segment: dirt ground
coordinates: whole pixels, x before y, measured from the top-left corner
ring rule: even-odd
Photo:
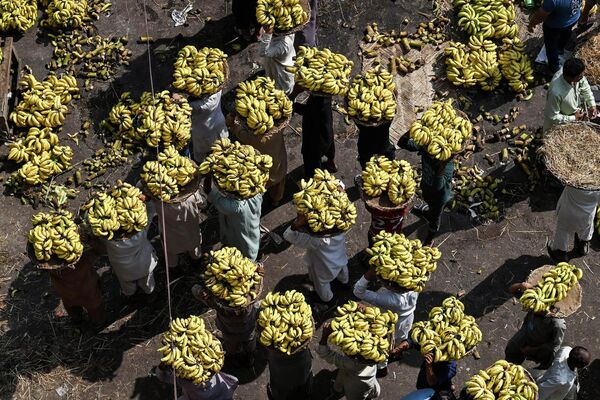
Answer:
[[[0,199],[0,399],[171,399],[172,389],[151,375],[160,358],[156,350],[161,332],[167,327],[169,319],[164,264],[157,270],[157,296],[126,299],[119,294],[118,284],[105,258],[97,264],[111,324],[99,333],[70,323],[68,318],[56,319],[53,312],[60,302],[52,290],[48,277],[29,263],[25,253],[26,235],[34,209],[29,205],[22,205],[18,198],[4,195]],[[462,292],[467,312],[477,318],[485,337],[478,349],[480,359],[469,357],[460,361],[455,383],[459,388],[469,375],[503,357],[505,344],[518,328],[525,314],[505,290],[509,284],[524,280],[531,270],[550,262],[544,247],[554,228],[554,209],[561,189],[542,188],[518,197],[502,198],[506,216],[498,223],[480,224],[457,212],[445,212],[441,234],[436,243],[444,254],[438,268],[419,300],[416,321],[447,296]],[[256,44],[239,48],[234,36],[230,1],[194,0],[199,13],[189,18],[187,26],[175,28],[170,18],[171,9],[183,9],[187,2],[176,0],[115,0],[111,17],[102,16],[96,24],[102,34],[130,37],[131,62],[110,84],[99,84],[76,103],[62,133],[75,132],[83,119],[90,119],[96,129],[123,90],[137,94],[150,89],[150,79],[157,91],[167,88],[171,81],[172,61],[178,49],[187,44],[221,47],[230,55],[231,80],[226,91],[261,69]],[[318,24],[319,44],[350,56],[359,70],[358,45],[365,24],[376,20],[382,29],[395,29],[406,16],[411,30],[431,14],[430,1],[344,0],[321,0]],[[595,321],[600,302],[596,296],[600,282],[598,242],[595,237],[589,257],[573,261],[584,269],[582,308],[568,319],[566,345],[583,345],[592,351],[595,361],[583,374],[579,399],[599,400],[600,354],[600,321]],[[356,281],[366,269],[360,257],[367,244],[369,219],[351,178],[357,173],[355,126],[345,124],[337,112],[335,123],[338,171],[358,209],[358,222],[348,235],[351,281]],[[299,249],[270,242],[265,249],[265,290],[295,288],[310,289],[301,283],[306,274]],[[295,116],[285,134],[289,160],[285,202],[278,209],[263,208],[263,225],[281,235],[294,215],[290,197],[302,172],[300,120]],[[482,108],[500,116],[516,104],[521,112],[514,125],[526,124],[533,128],[541,126],[545,89],[539,84],[531,101],[518,103],[509,94],[460,93],[472,99],[474,111]],[[397,399],[414,389],[421,356],[411,352],[402,362],[391,365],[388,377],[380,380],[383,400]],[[173,316],[202,315],[213,326],[214,312],[200,307],[190,294],[190,288],[199,279],[196,271],[191,270],[171,282]],[[31,67],[38,79],[46,75],[45,65],[51,58],[51,45],[33,29],[17,40],[17,49],[23,62]],[[225,370],[239,377],[241,383],[236,399],[265,399],[268,373],[264,356],[260,353],[253,370],[236,370],[226,364]],[[525,176],[513,163],[491,167],[482,158],[483,153],[495,154],[501,145],[491,145],[466,163],[476,163],[495,175],[504,175],[511,185],[522,185]],[[335,369],[323,362],[314,352],[315,399],[327,399]],[[76,161],[84,160],[103,144],[93,134],[75,147]],[[130,164],[110,171],[99,180],[109,182],[134,174],[139,167],[133,157]],[[204,245],[208,248],[217,242],[218,230],[214,216],[203,222]],[[411,214],[405,223],[405,232],[415,238],[423,234],[423,223]],[[155,38],[149,58],[146,45],[136,44],[135,39],[148,33]],[[353,297],[347,288],[333,286],[339,303]],[[417,157],[399,149],[397,156],[418,164]],[[540,31],[527,41],[530,48],[538,47]],[[83,192],[68,207],[75,211],[85,196]],[[225,110],[232,110],[231,92],[224,101]],[[313,350],[320,336],[320,329],[310,346]],[[484,123],[483,128],[490,132],[498,128]],[[320,326],[329,313],[317,321]]]

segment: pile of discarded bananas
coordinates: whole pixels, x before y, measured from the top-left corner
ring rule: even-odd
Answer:
[[[217,48],[204,47],[199,50],[194,46],[188,45],[181,49],[174,64],[173,86],[178,89],[186,92],[196,97],[211,95],[216,93],[225,83],[225,72],[227,65],[227,56],[224,52]]]
[[[349,199],[345,191],[341,189],[340,182],[331,174],[327,170],[316,169],[314,177],[306,181],[303,178],[300,182],[300,191],[294,194],[293,198],[296,209],[298,213],[306,215],[309,227],[312,232],[316,233],[333,230],[344,231],[348,230],[356,222],[356,208]]]
[[[394,117],[396,110],[396,100],[394,96],[395,86],[392,75],[381,66],[377,66],[361,75],[361,74],[355,76],[346,96],[348,115],[364,122],[374,122],[391,121]]]
[[[225,247],[216,251],[210,251],[209,256],[209,261],[203,275],[204,283],[208,290],[216,297],[225,301],[232,307],[243,308],[249,305],[257,297],[257,287],[262,279],[257,270],[256,264],[242,254],[237,248],[231,247]]]
[[[416,189],[416,184],[412,167],[407,161],[401,160],[390,160],[383,156],[373,156],[366,164],[361,176],[362,180],[362,188],[366,195],[373,197],[381,196],[385,191],[392,203],[396,205],[402,205],[408,202],[414,196]]]
[[[420,50],[424,44],[438,44],[444,41],[445,37],[444,31],[447,20],[435,18],[432,21],[419,23],[416,32],[412,33],[405,31],[401,31],[397,32],[394,30],[387,32],[381,32],[376,22],[367,25],[363,41],[367,43],[376,43],[382,47],[390,47],[398,43],[406,54],[412,49]]]
[[[485,370],[481,370],[465,383],[466,393],[471,396],[474,400],[536,400],[538,396],[538,387],[534,381],[530,378],[522,366],[512,364],[504,360],[499,360],[490,367]]]
[[[454,0],[454,5],[458,10],[458,26],[472,36],[478,36],[484,38],[492,38],[499,39],[516,37],[518,33],[518,26],[515,21],[516,12],[515,7],[512,1],[498,0]]]
[[[195,163],[187,157],[181,156],[173,146],[169,146],[158,155],[158,160],[146,162],[140,175],[147,188],[154,197],[164,201],[168,201],[177,196],[185,186],[193,180],[197,174],[197,169]]]
[[[519,299],[525,311],[533,311],[534,313],[549,312],[555,304],[565,298],[571,290],[583,276],[583,271],[576,266],[565,262],[561,262],[548,272],[544,274],[541,281],[537,283],[535,287],[525,290],[523,294]]]
[[[341,54],[334,53],[327,48],[319,49],[315,47],[310,47],[300,46],[295,61],[295,66],[285,68],[290,72],[295,74],[295,82],[303,88],[313,92],[318,92],[330,95],[345,95],[349,87],[349,78],[354,63]]]
[[[44,27],[63,28],[73,29],[82,27],[84,23],[90,20],[88,13],[89,6],[87,0],[42,0],[41,3],[46,8],[45,12],[48,17],[40,22],[40,26]]]
[[[456,86],[472,87],[478,84],[483,91],[491,91],[497,88],[501,81],[502,77],[497,58],[497,45],[491,41],[486,39],[482,39],[476,36],[470,36],[468,45],[458,42],[450,42],[444,51],[446,55],[447,79]]]
[[[428,109],[423,114],[423,115],[412,124],[409,130],[410,137],[433,157],[439,160],[444,161],[450,159],[454,153],[461,151],[464,141],[470,138],[472,133],[472,125],[470,121],[457,114],[452,104],[452,98],[445,102],[440,101],[436,102]]]
[[[474,347],[482,341],[482,334],[473,317],[464,314],[464,304],[452,296],[444,300],[441,307],[435,307],[430,311],[428,320],[417,322],[413,325],[411,333],[411,338],[420,345],[422,355],[432,354],[434,358],[434,362],[441,362],[461,359]]]
[[[21,32],[25,32],[35,24],[37,17],[38,7],[37,0],[0,0],[0,31],[8,31],[15,30]]]
[[[258,324],[261,329],[259,340],[264,346],[276,349],[281,352],[289,355],[303,345],[312,338],[314,331],[311,308],[306,301],[303,294],[294,290],[290,290],[282,293],[278,292],[269,292],[260,304],[260,310],[257,319]]]
[[[28,237],[28,241],[32,244],[36,259],[40,261],[49,261],[52,257],[56,257],[69,263],[74,263],[79,259],[83,252],[83,246],[81,242],[77,226],[73,221],[73,216],[69,211],[48,213],[42,212],[37,214],[32,217],[32,223],[33,227],[29,232]]]
[[[162,334],[162,346],[157,350],[164,356],[160,361],[174,368],[176,376],[190,381],[197,385],[207,382],[217,373],[221,371],[224,361],[224,353],[221,343],[212,333],[207,330],[204,321],[199,317],[193,315],[187,318],[177,318],[171,321],[168,331]]]
[[[310,17],[303,7],[299,0],[258,0],[256,7],[256,21],[262,26],[282,32],[286,32],[306,23]]]
[[[292,113],[292,108],[293,102],[287,97],[283,91],[275,88],[275,83],[273,79],[266,77],[259,77],[251,81],[244,81],[239,84],[236,91],[235,110],[244,118],[249,129],[256,135],[263,135],[274,127],[280,121],[289,117]]]
[[[532,64],[525,51],[525,47],[518,37],[511,39],[507,38],[503,39],[503,45],[499,52],[498,60],[502,74],[507,81],[510,88],[517,93],[522,93],[526,92],[529,86],[534,80]]]
[[[151,147],[172,145],[179,151],[187,145],[191,137],[191,116],[192,110],[187,100],[183,98],[175,101],[169,91],[163,91],[154,95],[148,92],[144,92],[141,97],[139,103],[134,102],[129,92],[123,93],[119,101],[111,110],[109,114],[109,122],[116,126],[123,137],[135,143],[144,143]],[[134,120],[138,121],[135,125]]]
[[[117,181],[116,185],[111,192],[103,192],[99,193],[82,207],[82,210],[87,210],[87,221],[95,236],[105,238],[109,240],[113,239],[114,235],[118,233],[126,233],[130,234],[142,231],[147,225],[148,221],[146,207],[144,203],[140,198],[142,194],[139,189],[127,183]]]
[[[205,175],[211,173],[220,190],[238,195],[244,199],[248,199],[266,191],[266,184],[269,178],[269,169],[273,166],[272,159],[269,155],[258,154],[252,146],[240,144],[239,142],[232,142],[227,138],[223,138],[214,142],[211,148],[211,152],[202,163],[199,168],[200,174]]]
[[[40,128],[31,127],[26,136],[15,141],[7,144],[8,150],[8,159],[23,164],[17,172],[18,176],[21,180],[29,185],[36,185],[44,182],[54,175],[59,174],[71,167],[71,160],[74,154],[70,146],[60,146],[58,136],[49,128]]]
[[[332,332],[328,338],[329,342],[339,347],[347,356],[354,357],[358,356],[377,363],[385,361],[388,357],[391,344],[390,337],[394,334],[396,322],[398,318],[397,314],[388,310],[383,312],[377,307],[364,306],[360,308],[355,301],[350,301],[337,308],[337,315],[331,322]]]
[[[26,74],[19,83],[21,90],[21,100],[10,115],[10,120],[18,127],[50,127],[55,128],[63,125],[68,110],[67,106],[73,98],[79,98],[79,91],[75,77],[71,75],[64,75],[60,78],[53,74],[49,75],[44,81],[40,82],[31,74]]]
[[[418,292],[423,291],[430,274],[437,269],[437,262],[441,257],[441,253],[437,247],[422,246],[420,239],[410,240],[401,234],[382,231],[373,238],[374,244],[366,250],[370,257],[369,264],[376,267],[376,274],[383,280],[397,285],[402,288]]]
[[[452,208],[467,212],[470,210],[474,211],[481,220],[488,220],[499,221],[501,214],[498,197],[503,181],[503,177],[494,177],[490,175],[484,176],[484,172],[476,165],[472,167],[460,166],[456,164],[456,175],[453,181],[453,191],[455,195],[452,204]]]

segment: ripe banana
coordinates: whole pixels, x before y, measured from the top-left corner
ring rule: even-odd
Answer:
[[[541,281],[537,283],[535,287],[525,290],[523,294],[519,299],[525,311],[533,311],[534,313],[547,312],[551,310],[552,306],[566,297],[568,293],[577,283],[583,277],[583,271],[576,266],[565,262],[561,262],[548,272],[544,274]]]
[[[346,96],[348,115],[364,122],[372,122],[389,121],[393,119],[396,111],[396,100],[394,94],[396,88],[391,74],[380,65],[360,75],[355,76]]]
[[[16,30],[20,32],[25,32],[35,24],[37,18],[38,8],[37,0],[0,0],[0,31],[5,31]]]
[[[490,38],[499,39],[516,37],[518,33],[518,26],[515,21],[516,12],[515,7],[512,1],[494,0],[454,0],[454,5],[458,12],[458,26],[472,36],[478,36],[482,38]]]
[[[304,10],[299,0],[258,0],[256,7],[256,21],[262,26],[274,29],[281,32],[286,32],[299,26],[304,24],[308,21],[309,17],[308,13]]]
[[[537,399],[538,391],[538,387],[521,366],[512,364],[504,360],[499,360],[490,367],[485,370],[481,370],[469,379],[465,384],[466,393],[476,400],[533,400]]]
[[[57,212],[48,213],[42,212],[33,216],[32,221],[33,228],[29,232],[28,237],[28,241],[32,244],[36,259],[40,261],[49,261],[52,257],[56,257],[70,263],[76,262],[81,256],[83,252],[83,246],[81,242],[77,226],[73,221],[73,215],[69,212],[65,211]]]
[[[362,181],[362,188],[367,195],[373,197],[381,196],[383,192],[387,192],[389,198],[392,203],[396,205],[402,205],[409,201],[414,195],[416,191],[416,183],[414,179],[414,172],[411,166],[407,161],[401,160],[390,160],[383,156],[373,156],[367,163],[361,175]]]
[[[225,82],[225,72],[227,61],[227,55],[219,49],[205,47],[199,50],[191,44],[181,49],[174,64],[175,71],[173,76],[174,80],[173,85],[176,88],[184,91],[196,97],[211,95],[215,93],[221,89]]]
[[[513,40],[508,38],[503,39],[503,45],[499,53],[498,60],[503,77],[508,81],[509,86],[514,92],[521,93],[525,93],[528,89],[529,84],[534,82],[533,70],[531,61],[525,51],[525,46],[516,36]]]
[[[471,36],[467,46],[461,43],[454,42],[450,42],[444,51],[446,55],[446,71],[448,80],[456,86],[472,87],[478,84],[485,91],[491,91],[498,87],[502,78],[498,63],[496,50],[497,46],[491,40],[484,40],[476,36]]]
[[[168,201],[175,197],[180,193],[182,189],[194,179],[198,172],[195,163],[187,157],[181,156],[173,146],[169,146],[158,155],[158,161],[147,161],[140,176],[142,180],[153,196],[164,201]]]
[[[295,82],[305,89],[314,92],[319,92],[331,95],[345,95],[349,87],[349,77],[353,66],[353,62],[347,59],[344,55],[335,53],[327,48],[320,49],[313,47],[300,46],[296,57],[294,66],[285,68],[287,71],[295,74]]]
[[[40,2],[46,9],[46,18],[40,22],[40,26],[44,27],[49,26],[55,28],[64,28],[73,29],[82,27],[87,21],[92,20],[88,14],[90,10],[87,0],[44,0]]]

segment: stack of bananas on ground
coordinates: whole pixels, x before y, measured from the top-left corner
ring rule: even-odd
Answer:
[[[225,137],[214,142],[211,148],[211,152],[207,158],[203,161],[199,168],[200,173],[204,175],[211,173],[218,187],[226,192],[233,193],[240,196],[244,199],[249,199],[260,193],[266,192],[266,184],[269,178],[269,170],[272,166],[272,158],[268,155],[264,155],[258,154],[252,146],[240,144],[239,142],[232,142]]]
[[[348,92],[346,96],[348,115],[364,122],[372,122],[391,121],[394,117],[396,110],[396,101],[394,96],[395,86],[392,75],[387,70],[380,66],[378,66],[361,75],[355,76]]]
[[[401,160],[390,160],[383,156],[373,156],[366,164],[361,176],[362,180],[362,188],[367,196],[376,197],[380,196],[386,191],[391,202],[396,205],[402,205],[408,202],[414,196],[416,189],[416,184],[412,167],[407,161]]]
[[[505,360],[499,360],[490,367],[485,370],[481,370],[465,383],[466,392],[475,400],[536,400],[538,397],[538,387],[534,381],[530,378],[523,367],[509,363]]]
[[[187,157],[181,156],[173,146],[169,146],[158,155],[158,160],[146,162],[141,173],[141,177],[146,186],[154,197],[164,201],[168,201],[177,196],[185,186],[193,180],[197,174],[197,169],[195,163]]]
[[[535,287],[525,290],[523,294],[519,299],[525,311],[533,311],[534,313],[549,312],[556,303],[562,300],[567,296],[569,292],[583,276],[582,270],[576,266],[565,262],[561,262],[548,272],[544,274],[541,281],[537,283]]]
[[[416,144],[423,148],[433,157],[439,160],[444,161],[450,159],[453,153],[459,152],[462,148],[463,142],[471,137],[472,129],[472,125],[470,121],[457,114],[452,104],[452,98],[445,102],[438,101],[423,113],[423,115],[412,124],[409,130],[410,136]]]
[[[8,31],[15,30],[21,32],[25,32],[35,24],[37,17],[38,5],[36,0],[0,0],[0,31]]]
[[[495,178],[490,175],[484,176],[484,171],[475,165],[474,167],[461,166],[457,163],[454,163],[457,171],[453,184],[453,191],[455,195],[452,204],[452,208],[464,211],[472,210],[476,212],[478,217],[484,220],[491,220],[498,221],[500,218],[500,205],[497,195],[501,190],[501,186],[504,178],[500,177]]]
[[[412,329],[411,338],[421,346],[421,353],[424,355],[431,353],[434,358],[434,362],[441,362],[461,359],[475,346],[482,341],[482,334],[473,317],[464,314],[464,304],[453,296],[445,299],[440,307],[434,307],[429,314],[429,320],[415,323]]]
[[[169,91],[162,91],[154,96],[148,92],[144,92],[141,97],[139,103],[134,102],[129,92],[123,93],[119,101],[111,110],[109,114],[109,121],[118,128],[125,138],[137,143],[146,143],[149,147],[166,146],[173,145],[178,151],[188,145],[191,135],[191,107],[186,99],[175,101]]]
[[[454,0],[454,6],[459,9],[458,16],[458,26],[472,36],[479,36],[483,38],[492,38],[499,39],[516,37],[518,33],[518,26],[515,21],[516,11],[512,0]]]
[[[173,76],[174,80],[173,85],[176,89],[182,90],[196,97],[211,95],[216,93],[225,83],[225,73],[227,61],[227,55],[219,49],[205,47],[199,50],[192,45],[188,45],[179,51],[177,58],[174,64],[175,71]]]
[[[88,8],[89,8],[87,0],[42,0],[41,3],[46,9],[47,18],[41,21],[40,26],[44,27],[49,26],[55,28],[62,28],[73,29],[82,27],[86,21],[90,20],[88,13]]]
[[[40,261],[49,261],[52,257],[56,257],[69,263],[74,263],[79,259],[83,252],[83,245],[81,243],[77,225],[73,222],[73,216],[70,212],[66,212],[39,213],[33,216],[32,221],[33,228],[29,231],[28,240],[33,246],[36,259]]]
[[[258,0],[256,7],[256,21],[262,26],[282,32],[286,32],[306,23],[309,19],[309,15],[303,8],[299,0]]]
[[[351,301],[337,308],[337,315],[331,322],[332,332],[328,338],[329,342],[339,347],[347,356],[354,357],[358,356],[377,363],[385,361],[388,357],[391,344],[390,339],[393,335],[398,317],[395,313],[388,311],[383,312],[377,307],[366,306],[362,312],[355,301]]]
[[[257,271],[257,265],[242,254],[237,248],[231,247],[225,247],[217,251],[210,251],[210,260],[206,267],[203,275],[204,283],[207,288],[214,296],[227,302],[231,307],[242,308],[247,306],[256,298],[257,294],[256,290],[262,278]]]
[[[188,380],[198,385],[208,382],[216,373],[220,372],[224,362],[224,352],[220,341],[210,332],[206,329],[204,321],[199,317],[193,315],[187,318],[177,318],[171,321],[168,331],[162,334],[162,347],[157,350],[163,355],[161,362],[173,367],[177,377]]]
[[[91,228],[94,235],[109,240],[113,239],[115,233],[133,233],[142,231],[147,225],[148,221],[146,207],[144,203],[140,198],[142,194],[140,190],[130,184],[117,181],[117,183],[110,193],[104,192],[99,193],[82,207],[82,210],[87,210],[87,221]]]
[[[254,135],[263,135],[276,125],[280,120],[285,119],[291,115],[293,102],[287,97],[283,91],[275,88],[275,83],[273,79],[266,77],[259,77],[253,80],[241,82],[238,86],[236,92],[235,109],[244,118],[246,123]]]
[[[353,66],[353,62],[347,59],[344,55],[331,52],[328,48],[319,49],[315,47],[310,47],[300,46],[295,61],[295,67],[287,67],[288,71],[295,74],[295,82],[305,89],[314,92],[318,92],[330,95],[345,95],[349,87],[349,78]]]
[[[471,36],[466,47],[463,43],[457,42],[450,42],[444,51],[446,55],[447,79],[456,86],[472,87],[477,84],[485,91],[491,91],[498,87],[501,81],[502,77],[497,58],[497,45],[491,41],[475,36]]]
[[[49,128],[30,128],[26,136],[15,141],[7,144],[9,150],[8,159],[23,164],[17,172],[19,177],[26,183],[30,185],[36,185],[44,182],[54,175],[59,174],[71,167],[71,160],[74,154],[70,146],[60,146],[58,136]]]
[[[422,246],[420,239],[410,240],[401,234],[382,231],[373,238],[374,245],[366,250],[370,257],[369,264],[376,267],[376,274],[383,280],[397,285],[406,289],[418,292],[423,291],[430,274],[437,269],[437,262],[441,257],[441,253],[437,247]]]
[[[21,99],[10,116],[10,120],[18,127],[24,127],[28,126],[37,127],[58,127],[63,125],[68,110],[67,106],[73,98],[78,97],[79,91],[76,80],[72,75],[64,75],[60,78],[53,74],[48,76],[44,81],[40,82],[31,74],[26,74],[19,83],[22,92]]]
[[[282,293],[278,292],[271,292],[261,301],[259,314],[257,320],[261,330],[259,339],[260,343],[267,347],[273,348],[289,355],[312,338],[314,331],[311,308],[307,303],[303,294],[294,290],[290,290]]]
[[[534,80],[532,64],[525,51],[525,45],[516,37],[513,39],[507,38],[503,39],[503,45],[500,50],[498,60],[502,74],[508,82],[510,88],[517,93],[522,93],[526,91],[528,87]]]
[[[349,199],[345,191],[341,190],[340,182],[331,174],[327,170],[316,169],[314,177],[306,181],[303,178],[300,182],[300,191],[294,194],[293,198],[296,209],[298,213],[306,215],[309,227],[312,232],[316,233],[333,230],[346,231],[356,222],[356,208]]]

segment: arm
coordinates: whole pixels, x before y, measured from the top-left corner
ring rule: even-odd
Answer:
[[[533,287],[534,286],[526,282],[521,282],[523,283],[516,283],[510,286],[509,288],[509,292],[515,297],[519,298],[523,295],[524,291]]]
[[[328,338],[332,331],[329,322],[327,322],[323,325],[321,338],[318,345],[317,350],[317,354],[322,358],[329,363],[334,365],[340,369],[355,369],[355,362],[344,355],[338,353],[334,351],[329,347],[327,342]]]
[[[533,32],[535,27],[536,26],[545,21],[552,11],[554,7],[554,5],[552,1],[545,0],[541,7],[534,13],[530,19],[528,26],[529,32]]]
[[[263,34],[260,40],[260,54],[262,57],[277,58],[281,57],[290,52],[293,45],[293,40],[290,45],[290,42],[287,36],[280,40],[272,41],[272,33],[265,32],[267,33]]]
[[[208,195],[208,199],[215,207],[219,212],[226,215],[237,214],[242,212],[243,208],[243,203],[244,202],[227,198],[220,193],[216,190],[211,190]]]
[[[410,138],[409,134],[405,134],[400,138],[398,142],[398,146],[406,150],[413,152],[419,151],[420,150],[420,146],[419,146]]]
[[[430,387],[435,387],[438,383],[438,379],[434,371],[433,366],[433,355],[430,353],[425,355],[425,369],[427,382]]]
[[[320,247],[321,242],[319,238],[314,238],[308,234],[294,230],[292,227],[288,227],[283,235],[285,240],[299,247],[309,249],[316,249]]]
[[[592,114],[591,119],[595,118],[596,114],[595,110],[596,106],[595,98],[592,91],[588,81],[584,76],[579,83],[579,90],[582,97],[589,110],[589,113]]]
[[[576,121],[577,117],[574,115],[566,115],[561,113],[560,104],[561,99],[553,93],[549,93],[546,103],[546,112],[549,117],[553,122],[555,124],[561,124]]]

